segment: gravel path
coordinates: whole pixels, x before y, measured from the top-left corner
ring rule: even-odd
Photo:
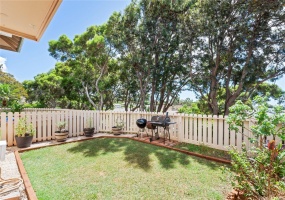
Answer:
[[[21,178],[16,161],[14,153],[12,148],[7,148],[4,161],[0,161],[1,173],[1,178],[5,180],[6,179],[17,178]],[[27,196],[26,196],[24,184],[22,183],[18,191],[16,190],[13,192],[7,194],[10,195],[19,195],[20,192],[20,199],[23,200],[27,200]],[[0,200],[3,195],[1,196],[0,194]],[[7,195],[6,193],[5,195]]]

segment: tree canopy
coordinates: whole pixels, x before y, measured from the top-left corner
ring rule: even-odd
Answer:
[[[4,72],[0,70],[0,99],[7,101],[6,103],[9,103],[9,100],[20,100],[21,98],[25,98],[27,97],[27,93],[25,89],[21,83],[14,78],[14,76],[8,73]]]
[[[197,106],[203,106],[203,112],[219,115],[227,115],[231,106],[238,100],[249,103],[254,96],[270,92],[272,97],[280,101],[284,100],[284,91],[269,82],[275,81],[285,73],[285,29],[284,0],[272,0],[269,5],[267,0],[239,0],[235,1],[221,0],[181,0],[175,1],[133,0],[122,13],[114,12],[110,17],[106,24],[88,27],[84,33],[77,35],[71,40],[65,35],[60,36],[58,40],[49,41],[49,51],[51,56],[58,60],[54,71],[36,76],[36,83],[29,92],[37,97],[35,87],[52,94],[46,95],[45,105],[54,106],[62,106],[82,108],[111,109],[116,102],[123,102],[126,110],[135,109],[145,110],[146,103],[150,103],[150,111],[166,111],[179,97],[179,93],[186,89],[194,91],[200,101]],[[51,97],[61,99],[57,104]],[[28,89],[33,83],[25,84]]]
[[[190,88],[201,98],[206,101],[210,111],[214,114],[229,114],[229,109],[242,94],[244,99],[250,98],[257,88],[266,81],[275,80],[280,77],[285,73],[284,58],[285,51],[284,47],[285,43],[285,27],[284,1],[274,0],[269,3],[265,0],[256,1],[254,0],[245,1],[209,0],[201,0],[196,2],[196,7],[188,12],[186,18],[189,22],[184,24],[191,30],[194,26],[197,37],[195,37],[194,42],[196,53],[193,65],[198,73],[191,79]],[[223,108],[219,107],[218,94],[221,88],[225,88],[225,94]]]

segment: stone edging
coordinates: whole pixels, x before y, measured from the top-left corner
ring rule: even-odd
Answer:
[[[200,154],[191,152],[184,150],[172,147],[171,147],[156,143],[152,143],[147,141],[141,140],[134,138],[119,136],[101,136],[97,137],[93,137],[80,139],[81,140],[67,141],[62,143],[50,144],[45,146],[33,147],[25,149],[17,150],[14,152],[19,171],[22,177],[26,192],[29,200],[36,200],[38,199],[29,179],[27,173],[25,169],[22,161],[20,157],[19,153],[32,150],[43,148],[51,146],[55,146],[64,144],[68,143],[72,143],[76,142],[89,140],[99,138],[125,138],[140,142],[157,146],[161,147],[180,152],[185,154],[202,158],[209,160],[226,164],[231,164],[231,161],[219,158],[217,158]]]

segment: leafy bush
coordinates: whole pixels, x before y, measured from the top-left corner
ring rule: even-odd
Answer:
[[[58,132],[66,132],[66,131],[65,127],[67,123],[64,121],[61,121],[57,122],[57,126],[56,124]]]
[[[45,108],[47,107],[39,102],[34,102],[32,103],[25,103],[23,107],[26,108]]]
[[[94,127],[93,122],[94,124],[93,119],[93,117],[87,117],[85,121],[84,128],[93,128]]]
[[[34,128],[32,123],[28,123],[26,118],[20,118],[17,125],[16,125],[15,129],[16,133],[15,135],[18,137],[25,137],[26,135],[33,136],[36,132],[35,128]]]
[[[12,113],[17,112],[22,112],[24,108],[24,106],[23,105],[18,102],[20,101],[13,101],[12,105],[10,106],[11,110],[11,112],[14,112]]]
[[[198,103],[192,103],[191,106],[183,105],[178,111],[179,113],[192,114],[201,114],[200,110],[197,104]]]
[[[247,149],[244,144],[241,152],[234,148],[229,151],[232,159],[232,169],[235,173],[231,174],[232,185],[235,189],[242,192],[247,198],[254,199],[270,199],[279,197],[284,198],[285,194],[285,151],[281,144],[276,144],[275,139],[266,143],[266,136],[273,136],[273,138],[279,137],[283,140],[285,140],[285,117],[280,106],[275,106],[272,113],[270,113],[266,102],[267,97],[262,98],[258,96],[254,100],[257,106],[254,111],[240,101],[239,101],[230,109],[231,113],[229,116],[228,121],[231,130],[234,130],[238,133],[240,126],[244,129],[243,125],[243,121],[247,119],[251,120],[254,125],[250,127],[250,133],[254,136],[249,138],[254,145],[251,149]]]

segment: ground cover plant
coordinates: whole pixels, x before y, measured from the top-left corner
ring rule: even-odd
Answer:
[[[20,154],[33,187],[39,199],[145,199],[224,199],[231,188],[229,183],[222,180],[220,176],[224,176],[220,170],[221,164],[203,159],[194,157],[178,152],[164,148],[127,139],[111,138],[100,138],[81,142],[72,143],[29,151]]]
[[[209,147],[205,145],[197,145],[186,143],[179,143],[173,147],[180,149],[185,150],[196,153],[208,156],[230,160],[230,156],[228,152],[226,151],[215,149]]]

